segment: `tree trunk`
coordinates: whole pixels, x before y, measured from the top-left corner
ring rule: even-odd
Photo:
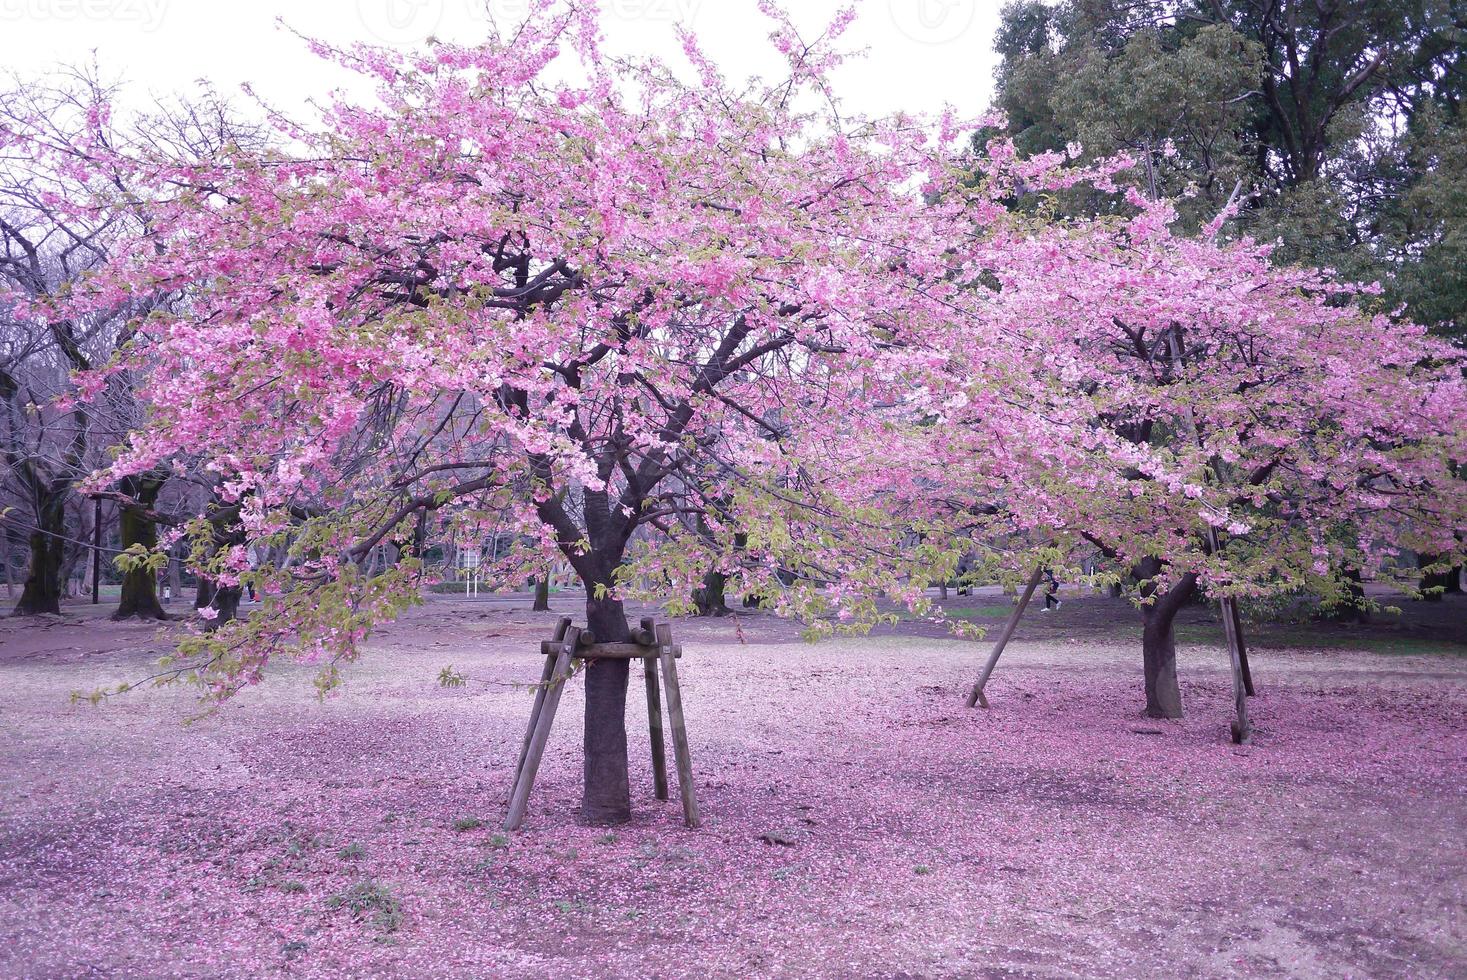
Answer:
[[[207,624],[206,629],[211,630],[216,629],[238,618],[238,610],[243,590],[238,586],[218,588],[214,591],[212,604],[218,611],[219,615]]]
[[[1195,592],[1197,576],[1188,572],[1164,593],[1151,592],[1152,601],[1142,607],[1143,627],[1143,669],[1147,717],[1177,719],[1183,715],[1177,672],[1174,627],[1175,617]],[[1148,568],[1136,575],[1144,581],[1152,580],[1161,570]],[[1147,585],[1143,591],[1154,587]]]
[[[1174,614],[1169,616],[1146,615],[1143,630],[1143,659],[1147,716],[1155,718],[1181,718],[1183,713],[1176,669],[1176,654],[1173,624]]]
[[[694,601],[700,616],[724,616],[730,612],[726,604],[725,591],[727,576],[720,571],[710,571],[704,577],[702,587],[694,591]]]
[[[63,587],[65,515],[66,494],[39,492],[40,506],[37,513],[39,527],[30,534],[30,564],[21,597],[12,613],[17,616],[49,614],[59,614]]]
[[[550,610],[549,599],[549,578],[548,573],[535,581],[534,597],[532,611],[542,612]]]
[[[136,501],[136,506],[122,505],[119,515],[120,546],[124,551],[134,545],[139,545],[151,552],[158,544],[157,524],[147,516],[146,512],[154,507],[163,485],[162,480],[141,476],[126,478],[123,482],[123,491]],[[124,620],[135,616],[143,620],[164,620],[168,618],[158,599],[157,574],[147,567],[141,567],[127,570],[123,576],[119,606],[112,619]]]
[[[163,620],[168,618],[159,601],[157,590],[157,575],[150,569],[143,566],[126,571],[123,576],[119,606],[112,618],[116,620],[124,620],[135,616],[143,620]],[[119,516],[119,526],[121,545],[124,550],[133,544],[139,544],[150,550],[157,546],[156,525],[130,508],[123,508]]]
[[[176,601],[182,596],[182,569],[183,557],[178,554],[170,554],[168,570],[169,587],[171,600]]]
[[[1428,590],[1424,598],[1428,601],[1441,601],[1445,594],[1459,594],[1463,591],[1462,582],[1463,567],[1459,566],[1443,571],[1423,574],[1421,589]],[[1428,566],[1434,564],[1439,560],[1438,556],[1420,556],[1419,561],[1420,566]]]
[[[584,778],[581,820],[590,824],[616,824],[628,821],[631,817],[625,713],[630,661],[626,659],[591,660],[586,672],[586,695],[584,741]],[[594,597],[595,584],[587,581],[587,623],[597,642],[627,642],[630,636],[622,602],[616,599]]]
[[[1345,589],[1349,600],[1326,613],[1326,618],[1341,622],[1369,623],[1370,616],[1365,604],[1365,595],[1362,572],[1357,568],[1349,567],[1342,571],[1341,576],[1345,582]]]

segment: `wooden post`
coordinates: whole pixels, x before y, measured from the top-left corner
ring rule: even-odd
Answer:
[[[1245,690],[1248,697],[1257,696],[1250,668],[1248,653],[1241,621],[1241,615],[1236,599],[1232,605],[1232,610]]]
[[[1232,740],[1238,744],[1245,744],[1251,737],[1251,723],[1248,717],[1246,700],[1251,693],[1251,677],[1247,676],[1246,653],[1242,648],[1241,623],[1234,600],[1229,598],[1221,600],[1224,625],[1228,645],[1234,685],[1236,717],[1231,726]],[[1174,326],[1167,339],[1176,373],[1180,375],[1185,367],[1180,326]],[[1185,408],[1188,423],[1200,448],[1205,445],[1191,406]],[[1216,528],[1209,526],[1207,530],[1207,541],[1210,554],[1215,555],[1221,550]],[[1215,462],[1209,461],[1209,468],[1215,468]]]
[[[98,496],[94,501],[94,524],[92,558],[92,604],[99,604],[100,598],[100,570],[102,531],[102,499]]]
[[[685,822],[688,827],[695,828],[702,824],[695,793],[689,748],[675,658],[672,651],[671,627],[666,624],[656,626],[658,656],[666,690],[666,697],[673,738],[674,752]]]
[[[1044,569],[1042,565],[1036,567],[993,648],[985,665],[969,695],[966,704],[969,709],[979,704],[986,709],[989,705],[984,692],[984,688],[1001,655],[1016,631],[1018,624],[1042,577]]]
[[[511,789],[511,798],[513,797],[514,787],[518,782],[521,774],[538,718],[541,712],[559,653],[559,649],[546,655],[539,683],[536,689],[531,715],[518,757],[514,778]],[[557,623],[552,642],[561,643],[571,623],[570,617],[561,617]]]
[[[10,526],[0,520],[0,555],[3,555],[4,569],[7,594],[7,598],[13,598],[15,593],[14,569],[12,562],[12,538]]]
[[[666,802],[669,798],[661,702],[658,674],[658,662],[655,655],[643,658],[644,678],[648,711],[650,744],[655,798]],[[656,628],[653,619],[647,618],[641,621],[642,634],[656,638]]]
[[[1245,653],[1242,648],[1240,619],[1234,598],[1224,597],[1219,600],[1228,649],[1234,690],[1235,718],[1231,725],[1232,742],[1245,745],[1251,738],[1252,730],[1247,708],[1250,684],[1245,677]],[[1216,529],[1209,527],[1206,532],[1210,552],[1215,555],[1221,549]]]
[[[1231,726],[1232,741],[1237,744],[1246,744],[1251,738],[1252,731],[1247,708],[1247,688],[1244,678],[1240,636],[1237,627],[1235,601],[1224,597],[1221,601],[1225,633],[1227,638],[1233,682],[1236,717]]]
[[[505,831],[516,831],[522,826],[531,789],[543,755],[558,704],[571,671],[571,656],[579,639],[579,630],[569,625],[564,633],[561,651],[557,657],[549,684],[544,690],[544,699],[535,715],[532,731],[522,768],[514,785],[504,826]]]

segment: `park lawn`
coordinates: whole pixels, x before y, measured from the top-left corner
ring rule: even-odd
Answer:
[[[96,707],[68,704],[69,692],[139,675],[169,641],[157,628],[74,617],[46,624],[0,623],[0,768],[8,788],[0,815],[0,975],[257,975],[273,972],[472,976],[1025,975],[1203,975],[1448,975],[1461,965],[1467,871],[1459,836],[1467,817],[1467,661],[1431,652],[1259,648],[1254,744],[1230,746],[1227,661],[1220,645],[1182,640],[1185,720],[1159,723],[1140,717],[1139,653],[1124,609],[1104,634],[1064,634],[1095,611],[1080,603],[1028,621],[987,689],[993,709],[969,712],[961,703],[985,646],[911,632],[804,645],[793,625],[761,616],[673,624],[686,651],[681,670],[703,828],[684,829],[678,803],[652,800],[640,684],[628,696],[635,820],[616,829],[577,825],[581,689],[568,688],[522,833],[498,829],[539,666],[535,646],[570,604],[558,598],[556,613],[530,614],[525,604],[437,600],[381,631],[339,695],[318,704],[306,668],[288,666],[219,711],[184,726],[199,707],[187,689],[143,690]],[[466,684],[444,689],[436,678],[450,664]]]

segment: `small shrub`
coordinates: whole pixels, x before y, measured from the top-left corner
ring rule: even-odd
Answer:
[[[455,831],[462,832],[471,831],[482,827],[486,824],[482,819],[475,816],[467,816],[453,820],[452,827]]]
[[[392,933],[400,927],[403,917],[400,900],[385,886],[370,880],[354,885],[346,891],[327,900],[327,907],[334,909],[344,908],[350,911],[355,921],[369,921],[383,933]]]
[[[323,842],[316,836],[307,837],[303,836],[297,836],[288,843],[285,852],[286,859],[298,859],[319,848]]]
[[[455,670],[454,666],[450,665],[442,668],[438,676],[438,684],[444,688],[457,688],[464,687],[467,682],[467,676]]]

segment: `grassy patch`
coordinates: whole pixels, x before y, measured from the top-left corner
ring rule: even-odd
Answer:
[[[1327,626],[1316,628],[1281,624],[1261,626],[1244,624],[1244,639],[1250,647],[1290,649],[1325,649],[1399,656],[1467,656],[1467,644],[1416,637],[1341,633]],[[1225,644],[1225,635],[1221,625],[1179,625],[1175,631],[1179,643],[1220,646]]]
[[[1011,614],[1013,606],[982,606],[978,607],[961,607],[945,609],[947,614],[950,618],[965,620],[986,619],[1005,619]]]
[[[384,933],[394,932],[401,926],[403,915],[400,900],[385,886],[373,881],[365,881],[354,885],[346,891],[327,899],[327,906],[332,909],[346,908],[356,921],[367,921]]]
[[[466,816],[454,820],[452,824],[452,829],[459,832],[465,832],[475,830],[485,826],[485,821],[478,817],[474,816]]]
[[[943,612],[949,619],[965,621],[1003,619],[1009,616],[1013,607],[1008,605],[1005,606],[943,606]],[[900,617],[905,621],[913,621],[919,618],[914,616],[910,613],[903,612]]]

